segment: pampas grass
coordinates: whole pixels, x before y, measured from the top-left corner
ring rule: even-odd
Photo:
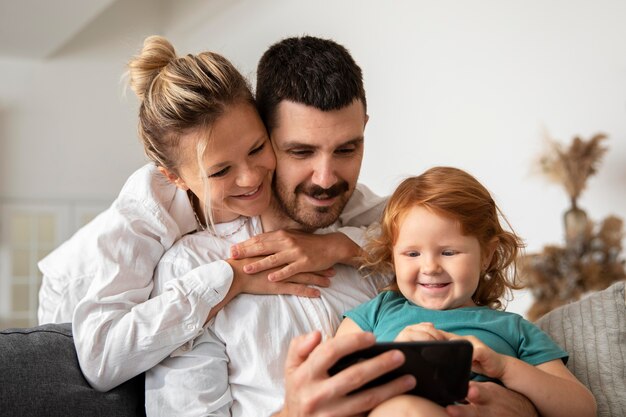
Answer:
[[[597,172],[598,165],[608,148],[601,143],[608,137],[604,134],[599,133],[586,141],[577,136],[573,138],[570,146],[566,148],[546,135],[546,139],[548,143],[548,150],[539,157],[540,170],[548,179],[563,186],[570,199],[573,208],[577,208],[577,199],[585,188],[588,178]]]

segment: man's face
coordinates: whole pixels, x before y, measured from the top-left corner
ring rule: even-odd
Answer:
[[[282,209],[289,217],[310,230],[328,226],[337,220],[355,188],[360,170],[363,155],[364,137],[364,130],[367,120],[363,104],[358,100],[340,110],[322,111],[316,108],[289,101],[282,101],[277,108],[276,125],[270,134],[277,161],[274,183],[275,194]]]

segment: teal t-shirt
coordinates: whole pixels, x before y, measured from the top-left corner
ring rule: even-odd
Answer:
[[[448,310],[431,310],[420,307],[405,298],[401,293],[394,291],[384,291],[373,299],[345,313],[345,316],[353,320],[362,330],[374,333],[379,342],[392,341],[406,326],[426,322],[432,322],[435,328],[460,335],[473,335],[498,353],[515,357],[535,366],[556,359],[561,359],[566,363],[569,355],[562,349],[545,333],[535,325],[517,314],[491,309],[487,307],[467,307]]]

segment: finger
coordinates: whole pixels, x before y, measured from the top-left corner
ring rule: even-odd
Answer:
[[[362,361],[345,369],[333,376],[329,381],[333,383],[327,387],[331,392],[343,395],[347,394],[399,366],[403,363],[405,359],[403,354],[398,350],[391,350],[370,359]]]
[[[267,248],[266,242],[260,240],[259,235],[243,243],[241,243],[231,246],[231,257],[237,259],[241,259],[249,257],[260,256],[267,255],[271,253]]]
[[[321,276],[330,277],[328,278],[335,276],[336,272],[334,268],[330,268],[320,271],[314,271],[306,270],[303,263],[294,262],[296,263],[289,264],[282,268],[267,275],[270,281],[282,281],[291,277],[299,273],[305,272],[309,272],[314,273]]]
[[[275,268],[286,263],[287,262],[282,261],[280,255],[275,253],[273,253],[259,260],[246,264],[243,268],[244,272],[248,274],[253,274]]]
[[[446,411],[450,417],[479,417],[477,405],[484,403],[485,399],[485,394],[482,389],[483,385],[474,381],[470,381],[468,392],[466,399],[469,403],[464,405],[450,405],[446,407]]]
[[[231,257],[236,258],[243,258],[268,255],[288,248],[285,244],[280,245],[281,239],[277,232],[268,232],[253,237],[243,242],[231,246]]]
[[[425,326],[409,329],[412,332],[417,332],[415,333],[426,335],[432,339],[430,340],[434,340],[436,341],[441,340],[445,340],[445,336],[441,334],[438,330],[433,327],[432,325],[430,326],[426,325],[428,326]]]
[[[267,275],[270,281],[282,281],[291,277],[299,273],[308,272],[316,272],[314,271],[309,271],[305,270],[305,264],[302,262],[292,262],[287,260],[281,256],[280,258],[285,260],[281,265],[285,265],[283,267]],[[278,254],[276,254],[275,259],[279,259]]]
[[[314,273],[299,273],[289,277],[287,280],[281,282],[289,282],[303,284],[312,285],[316,285],[322,287],[326,287],[330,286],[331,281],[328,277]]]
[[[325,276],[330,278],[336,275],[336,271],[334,267],[332,267],[325,270],[320,271],[316,272],[317,274]]]
[[[423,341],[432,340],[432,337],[425,332],[413,330],[414,329],[403,329],[394,340],[397,342]]]
[[[326,341],[317,348],[310,357],[312,368],[316,370],[320,375],[326,374],[329,368],[337,362],[342,357],[348,354],[371,346],[375,344],[376,340],[373,334],[368,332],[359,332],[350,334],[340,335]]]
[[[474,381],[470,381],[469,386],[468,393],[466,399],[471,403],[477,404],[481,404],[485,402],[485,396],[483,392],[483,385],[480,383]]]
[[[318,298],[321,294],[319,290],[308,286],[303,284],[289,283],[280,283],[276,288],[275,294],[290,295],[300,296],[310,298]]]
[[[383,385],[344,397],[347,401],[338,402],[333,410],[339,415],[345,415],[364,412],[372,409],[384,401],[388,399],[406,392],[416,386],[416,379],[412,376],[406,375]]]
[[[445,408],[446,413],[451,417],[479,417],[476,408],[470,404],[471,405],[450,405]]]
[[[286,371],[289,371],[299,367],[309,356],[314,349],[318,346],[321,341],[321,334],[318,330],[310,333],[296,337],[290,342],[285,363],[285,367]]]
[[[321,287],[329,287],[331,282],[329,278],[315,274],[311,273],[301,273],[289,278],[287,282],[298,283],[300,284],[313,285]]]

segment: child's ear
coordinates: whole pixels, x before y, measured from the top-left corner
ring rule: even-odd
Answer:
[[[483,272],[487,270],[491,262],[498,245],[499,241],[498,237],[494,237],[485,247],[485,252],[483,256],[481,268]]]
[[[178,188],[184,191],[190,190],[188,186],[187,186],[182,178],[170,171],[165,168],[166,167],[159,166],[158,169],[168,180],[170,182],[176,186]]]

